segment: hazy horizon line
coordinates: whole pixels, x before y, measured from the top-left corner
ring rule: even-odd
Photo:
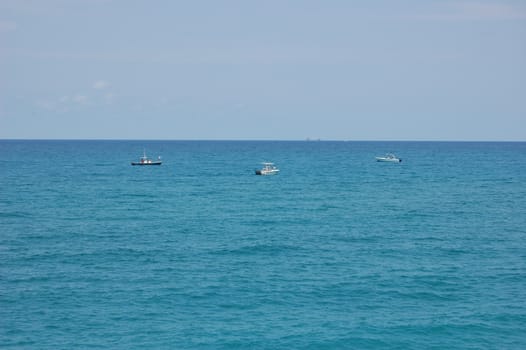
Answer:
[[[294,139],[266,139],[262,138],[248,139],[236,139],[220,138],[216,139],[212,138],[180,139],[161,139],[107,138],[0,138],[0,141],[135,141],[158,142],[168,142],[172,141],[177,142],[464,142],[468,143],[471,142],[475,143],[480,142],[512,142],[517,143],[526,142],[526,140],[473,140],[451,139],[328,139],[316,138]]]

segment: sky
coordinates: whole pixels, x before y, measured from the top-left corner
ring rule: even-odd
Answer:
[[[413,140],[526,141],[526,1],[502,0],[375,0],[264,0],[167,1],[91,0],[0,0],[0,139],[151,139],[306,140]]]

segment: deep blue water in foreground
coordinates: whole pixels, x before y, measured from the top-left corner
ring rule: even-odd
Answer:
[[[348,142],[14,141],[0,141],[0,349],[344,349],[386,348],[410,349],[526,349],[526,143]],[[160,167],[131,167],[130,162],[142,155],[143,147],[152,158],[162,154],[164,162]],[[254,169],[263,161],[274,161],[282,171],[275,177],[254,176]],[[404,159],[400,164],[375,162],[374,157],[391,151]]]

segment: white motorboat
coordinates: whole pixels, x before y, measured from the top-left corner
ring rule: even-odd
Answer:
[[[138,162],[131,162],[131,165],[136,166],[155,165],[160,165],[162,164],[161,157],[157,157],[159,158],[157,160],[153,160],[147,157],[144,149],[143,154],[142,158],[141,156]]]
[[[265,162],[261,164],[263,164],[263,167],[260,169],[256,169],[255,172],[256,175],[274,175],[278,174],[280,170],[273,164],[275,163]]]
[[[391,154],[389,153],[382,157],[376,157],[376,160],[379,162],[401,162],[402,160],[402,159],[397,157],[393,154]]]

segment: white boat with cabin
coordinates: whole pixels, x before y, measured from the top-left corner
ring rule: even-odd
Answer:
[[[274,175],[278,174],[280,170],[274,165],[274,163],[269,162],[265,162],[261,164],[263,164],[263,167],[260,169],[256,169],[255,172],[256,175]]]
[[[395,156],[394,154],[389,153],[382,157],[376,157],[376,160],[379,162],[401,162],[402,160],[402,159]]]
[[[143,156],[141,157],[140,158],[138,162],[131,162],[131,165],[134,166],[156,165],[161,165],[162,163],[160,155],[157,160],[153,160],[147,157],[145,153],[145,150],[143,150]]]

